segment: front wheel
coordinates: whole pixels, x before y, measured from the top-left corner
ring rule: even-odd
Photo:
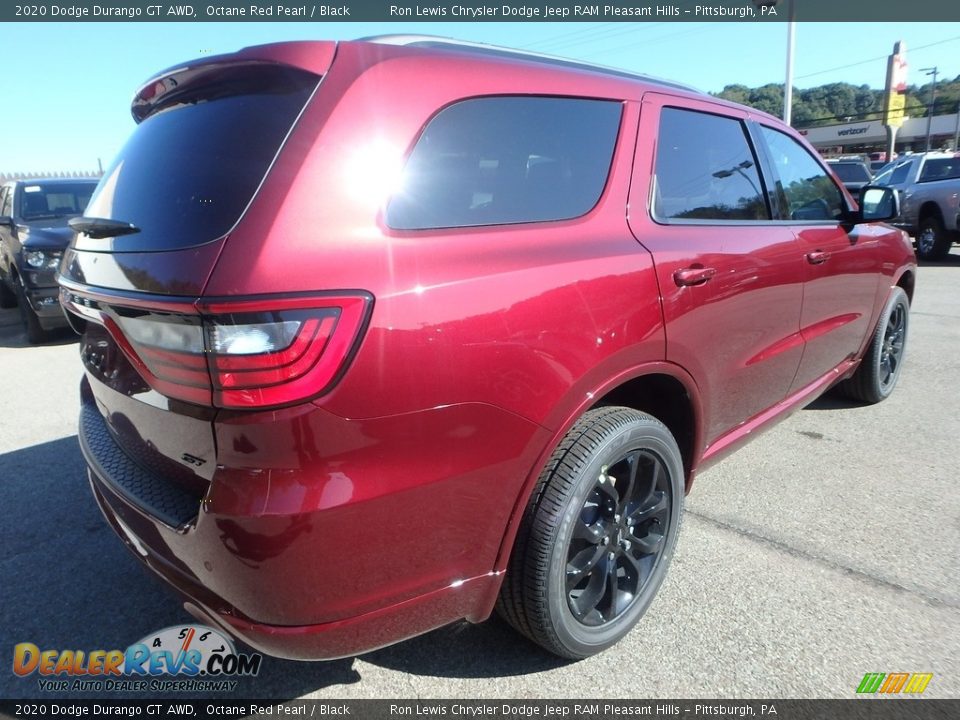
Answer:
[[[49,333],[43,328],[37,315],[31,306],[25,292],[21,280],[17,277],[16,284],[18,304],[20,309],[21,319],[28,342],[32,344],[37,344],[45,342],[49,337]]]
[[[917,238],[917,256],[923,260],[941,260],[947,256],[952,246],[952,238],[944,227],[943,223],[937,215],[927,215],[920,223]]]
[[[0,308],[6,309],[16,307],[17,305],[17,297],[15,293],[1,277],[0,279]]]
[[[607,407],[588,411],[567,433],[542,472],[524,517],[497,606],[501,615],[518,630],[552,653],[572,660],[587,657],[612,646],[630,631],[651,603],[664,578],[679,532],[684,491],[682,458],[675,439],[663,424],[647,414],[623,407]]]
[[[871,341],[858,368],[853,376],[840,385],[841,391],[849,397],[865,403],[874,404],[887,398],[893,391],[899,377],[905,355],[909,317],[909,300],[903,288],[896,287],[891,294],[881,315]]]

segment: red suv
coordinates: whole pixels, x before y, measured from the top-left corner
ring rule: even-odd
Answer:
[[[650,604],[664,576],[677,538],[683,500],[697,472],[837,383],[871,403],[891,393],[901,368],[916,264],[904,234],[874,221],[896,216],[896,191],[868,187],[859,209],[803,138],[772,117],[664,81],[516,52],[428,39],[380,38],[367,41],[285,43],[187,63],[152,78],[134,97],[135,131],[99,185],[61,265],[62,303],[83,338],[80,437],[95,498],[115,531],[142,561],[179,591],[190,613],[273,656],[318,659],[356,654],[462,619],[482,622],[496,607],[515,628],[555,653],[575,659],[599,652],[626,634]]]

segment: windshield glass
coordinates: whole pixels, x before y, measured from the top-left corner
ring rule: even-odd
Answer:
[[[62,182],[50,183],[28,183],[23,186],[19,206],[19,216],[26,221],[73,216],[82,214],[90,200],[96,185],[96,181],[78,181],[66,183]]]
[[[911,160],[906,161],[890,163],[873,179],[872,184],[884,186],[900,184],[905,181],[911,166]]]

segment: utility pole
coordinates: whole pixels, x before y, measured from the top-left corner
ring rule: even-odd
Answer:
[[[953,150],[955,153],[960,152],[960,102],[958,102],[957,109],[957,115],[956,126],[953,145]]]
[[[792,113],[792,102],[793,90],[792,86],[794,67],[795,23],[794,4],[796,0],[787,0],[788,4],[788,29],[787,48],[786,73],[784,93],[783,120],[788,126],[791,125]]]
[[[933,77],[931,96],[931,101],[927,116],[927,124],[925,150],[929,152],[931,144],[931,130],[932,116],[934,112],[936,99],[936,83],[938,72],[938,66],[930,68],[921,68],[921,72]]]
[[[761,10],[761,15],[777,15],[776,6],[783,2],[787,3],[788,23],[786,73],[784,89],[784,96],[782,116],[785,123],[790,126],[792,117],[792,100],[793,90],[792,85],[794,61],[795,29],[795,0],[752,0],[753,4]]]

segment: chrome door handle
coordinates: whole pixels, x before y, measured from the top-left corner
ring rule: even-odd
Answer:
[[[821,251],[815,251],[807,253],[806,257],[809,263],[815,265],[822,264],[831,258],[831,252]]]
[[[716,269],[707,267],[690,267],[678,270],[673,275],[675,283],[679,286],[688,286],[701,285],[711,279],[716,273]]]

